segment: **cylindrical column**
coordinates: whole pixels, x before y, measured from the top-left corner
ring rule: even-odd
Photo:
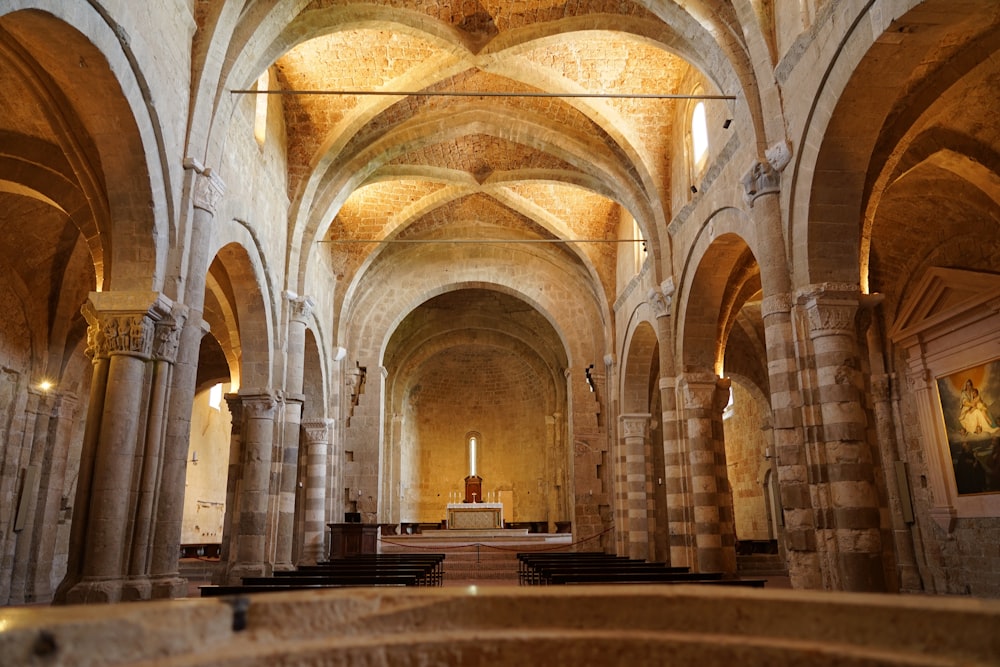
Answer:
[[[58,394],[53,401],[48,430],[48,444],[43,462],[39,485],[42,491],[39,495],[36,511],[36,535],[26,595],[26,602],[46,602],[50,600],[52,593],[50,580],[59,528],[59,516],[62,509],[61,499],[65,484],[66,466],[77,404],[77,398],[70,394]]]
[[[728,383],[719,379],[713,372],[684,373],[679,384],[686,425],[690,467],[690,483],[695,529],[696,566],[698,571],[734,573],[736,568],[735,539],[731,493],[726,475],[724,441],[721,426],[722,411],[724,404],[719,395],[723,389],[728,391]]]
[[[87,303],[82,310],[89,323],[87,354],[93,359],[93,368],[84,434],[82,443],[68,548],[67,571],[54,596],[54,603],[65,603],[69,592],[81,579],[84,559],[83,554],[90,517],[89,501],[94,471],[94,465],[101,424],[100,416],[103,412],[110,365],[106,342],[101,334],[99,322],[91,304]]]
[[[169,391],[169,384],[179,331],[178,324],[183,324],[183,315],[179,323],[173,318],[166,318],[156,325],[153,353],[151,391],[148,415],[146,422],[145,442],[132,540],[131,561],[128,567],[129,578],[123,591],[123,599],[142,600],[150,598],[152,588],[149,576],[156,506],[160,490],[166,410],[165,404]]]
[[[210,169],[206,169],[189,158],[184,164],[189,181],[193,209],[189,241],[185,246],[187,262],[182,291],[186,315],[180,330],[171,377],[164,443],[149,567],[152,598],[169,598],[183,596],[186,591],[186,580],[180,577],[178,570],[178,558],[182,528],[192,405],[194,400],[203,328],[203,311],[206,280],[210,259],[212,224],[217,204],[225,192],[224,182]]]
[[[278,570],[294,570],[293,554],[304,549],[303,535],[295,536],[295,504],[299,479],[299,442],[303,400],[306,325],[315,304],[311,298],[298,296],[290,292],[286,292],[289,314],[285,361],[285,398],[282,420],[281,460],[278,464],[279,475],[274,567]]]
[[[234,565],[237,551],[236,539],[239,534],[240,499],[239,492],[242,487],[243,461],[244,457],[243,446],[243,405],[241,397],[237,394],[226,394],[226,399],[231,418],[231,426],[225,512],[222,539],[220,547],[220,566],[213,575],[212,582],[216,584],[223,584],[229,581],[229,574]]]
[[[689,482],[689,459],[687,443],[683,436],[682,417],[679,411],[672,328],[672,298],[675,290],[672,279],[668,279],[658,288],[653,288],[648,295],[648,302],[656,317],[660,372],[658,387],[660,393],[664,467],[663,474],[667,524],[667,542],[670,566],[694,568],[696,560],[695,537]]]
[[[234,541],[236,546],[235,561],[229,573],[229,581],[237,584],[243,576],[266,576],[272,573],[272,564],[266,561],[266,537],[275,410],[277,403],[273,397],[267,394],[242,395],[245,418],[244,424],[242,469],[237,530]]]
[[[802,427],[802,395],[799,386],[791,309],[791,296],[785,293],[765,297],[762,301],[761,309],[765,333],[771,400],[773,433],[780,503],[785,525],[784,543],[790,582],[796,589],[817,589],[822,587],[815,531],[815,521],[810,490],[807,458]]]
[[[26,596],[30,565],[35,556],[32,549],[36,531],[39,527],[36,523],[36,510],[41,489],[40,480],[48,439],[47,434],[51,404],[51,397],[34,389],[29,389],[28,403],[25,412],[25,426],[22,443],[22,450],[28,450],[28,465],[25,469],[21,486],[20,500],[17,505],[17,519],[14,525],[16,544],[14,551],[13,567],[10,576],[10,604],[21,604],[27,601]]]
[[[328,522],[326,513],[328,480],[327,476],[330,438],[334,420],[323,419],[305,421],[302,425],[305,437],[306,453],[306,469],[304,494],[304,527],[302,555],[300,562],[304,564],[313,564],[327,558],[325,543]]]
[[[141,464],[143,453],[139,446],[142,437],[140,426],[147,411],[147,363],[152,354],[155,321],[163,317],[162,309],[150,310],[150,293],[105,293],[91,293],[90,299],[99,320],[110,359],[104,406],[94,463],[81,580],[67,593],[67,601],[74,603],[119,601],[121,597],[134,527],[134,498],[138,490],[134,473]]]
[[[815,372],[814,402],[811,413],[819,418],[819,426],[808,430],[814,457],[810,462],[809,473],[816,517],[817,540],[827,547],[822,554],[823,586],[829,589],[855,591],[885,591],[880,528],[880,511],[874,480],[874,469],[870,447],[866,439],[867,419],[860,399],[859,360],[855,321],[860,293],[856,285],[821,284],[800,292],[799,301],[807,321]]]
[[[623,532],[625,537],[626,553],[629,557],[646,560],[649,556],[649,509],[647,485],[648,479],[645,453],[649,431],[649,422],[650,414],[624,414],[620,416],[621,433],[622,471],[620,478],[625,484],[623,496],[624,502],[623,512],[625,523]]]

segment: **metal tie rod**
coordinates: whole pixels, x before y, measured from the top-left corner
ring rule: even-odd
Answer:
[[[386,91],[364,90],[262,90],[234,89],[229,92],[235,94],[276,95],[307,95],[328,96],[341,95],[370,96],[479,97],[564,98],[623,99],[727,100],[737,100],[735,95],[694,95],[647,93],[576,93],[528,92],[470,91]]]

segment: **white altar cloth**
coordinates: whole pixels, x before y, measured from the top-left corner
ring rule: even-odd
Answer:
[[[503,527],[503,503],[493,502],[495,503],[448,503],[447,508],[447,523],[448,529],[494,529]]]

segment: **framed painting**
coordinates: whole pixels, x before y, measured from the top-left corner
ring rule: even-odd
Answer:
[[[946,431],[957,492],[959,496],[989,493],[1000,493],[1000,359],[985,363],[937,378],[940,407]]]

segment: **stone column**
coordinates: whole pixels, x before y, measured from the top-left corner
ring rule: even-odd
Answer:
[[[274,424],[277,402],[270,394],[241,394],[243,416],[242,452],[239,497],[239,514],[236,520],[233,542],[235,547],[235,558],[228,574],[228,583],[238,583],[243,576],[269,576],[273,571],[273,564],[267,560],[266,544],[272,449],[274,437]]]
[[[97,328],[109,361],[104,406],[94,459],[89,498],[82,499],[87,508],[87,525],[81,571],[82,579],[68,591],[66,598],[69,603],[116,602],[122,598],[135,520],[135,500],[138,490],[135,472],[142,467],[144,434],[141,427],[148,414],[149,381],[147,365],[152,356],[155,324],[170,312],[170,304],[156,293],[93,292],[84,311],[92,327]]]
[[[301,563],[306,564],[313,564],[327,559],[328,555],[325,545],[327,529],[327,516],[326,512],[328,480],[327,473],[331,434],[334,420],[326,419],[304,421],[302,425],[305,438],[306,456],[304,523],[303,545]]]
[[[293,553],[302,551],[302,535],[298,536],[299,545],[296,550],[295,521],[295,503],[299,478],[299,442],[303,403],[305,344],[306,325],[315,304],[311,298],[298,296],[286,291],[285,296],[288,303],[289,312],[288,333],[286,343],[285,370],[286,374],[282,426],[282,439],[280,451],[278,500],[277,511],[277,530],[275,544],[274,568],[278,570],[294,570]]]
[[[859,360],[855,321],[860,293],[857,285],[827,283],[812,286],[799,292],[798,302],[807,322],[814,371],[813,404],[809,413],[813,422],[806,430],[810,457],[809,474],[815,515],[817,540],[824,546],[821,556],[824,589],[853,591],[885,591],[880,532],[880,510],[875,486],[872,456],[866,437],[867,421],[860,395]]]
[[[182,292],[187,315],[182,327],[172,372],[167,407],[166,426],[149,566],[152,598],[169,598],[183,596],[186,591],[186,580],[179,576],[178,567],[190,433],[191,412],[196,389],[197,369],[201,347],[205,286],[210,259],[212,224],[217,205],[225,190],[224,183],[213,171],[188,158],[184,162],[193,209],[188,242],[185,247],[187,263]]]
[[[100,433],[101,419],[104,409],[110,364],[107,347],[96,321],[96,314],[91,314],[89,319],[93,323],[88,328],[88,343],[86,354],[92,358],[93,368],[78,474],[70,531],[67,560],[67,571],[54,596],[54,603],[66,603],[69,592],[83,577],[84,547],[89,525],[89,503],[94,472],[94,464]],[[89,304],[85,304],[84,312],[93,307]]]
[[[760,266],[763,294],[761,310],[765,333],[777,477],[784,521],[784,549],[790,579],[794,588],[820,588],[822,584],[815,532],[816,528],[808,475],[808,466],[802,422],[803,407],[792,314],[791,280],[785,248],[780,200],[781,171],[789,161],[790,152],[786,144],[779,144],[768,151],[767,159],[755,163],[743,178],[744,198],[749,207],[757,242],[754,249]]]
[[[21,449],[28,452],[28,459],[21,483],[20,499],[15,508],[14,527],[16,542],[10,580],[11,584],[9,600],[10,604],[22,604],[29,601],[28,583],[30,565],[36,556],[32,548],[39,527],[36,513],[39,497],[43,490],[40,483],[48,440],[47,432],[52,404],[52,396],[31,387],[28,391],[28,402],[25,409],[24,434]]]
[[[695,534],[689,483],[689,455],[686,441],[682,436],[681,417],[677,407],[677,382],[673,350],[672,321],[672,298],[674,291],[672,279],[668,279],[658,288],[650,291],[648,301],[656,317],[660,357],[660,376],[658,383],[661,401],[664,457],[664,468],[663,472],[666,502],[669,560],[671,566],[694,568],[696,563]]]
[[[722,425],[722,412],[728,399],[729,381],[720,379],[712,372],[682,374],[679,384],[689,449],[691,495],[695,528],[696,570],[700,572],[717,572],[736,573],[735,538],[732,499],[726,470],[725,447]]]
[[[132,540],[131,558],[128,571],[129,576],[122,595],[124,600],[143,600],[151,598],[152,586],[149,577],[156,506],[159,498],[163,456],[163,442],[165,430],[166,406],[173,363],[176,357],[178,337],[185,318],[185,308],[176,307],[172,316],[156,324],[153,352],[151,391],[148,416],[145,426],[145,438],[144,451]]]
[[[891,375],[872,375],[871,382],[878,441],[882,452],[883,464],[887,467],[885,474],[890,511],[891,534],[895,551],[895,558],[898,581],[897,585],[900,592],[913,593],[923,592],[924,589],[917,564],[912,532],[903,515],[903,506],[911,504],[906,489],[901,489],[894,469],[897,464],[902,464],[899,455],[892,415],[892,386]]]
[[[74,395],[62,393],[54,397],[48,428],[48,443],[43,460],[39,486],[42,491],[39,496],[35,514],[36,528],[35,543],[32,550],[33,556],[29,569],[29,576],[26,602],[48,602],[52,597],[51,580],[56,543],[59,529],[59,516],[62,509],[62,498],[65,491],[66,466],[78,401]]]
[[[809,481],[809,469],[802,428],[802,395],[798,385],[800,375],[797,371],[796,350],[792,324],[791,297],[785,292],[763,298],[761,307],[767,349],[775,460],[780,503],[784,521],[784,545],[790,581],[793,587],[799,589],[817,589],[822,587],[821,571],[816,539],[816,527]]]
[[[621,428],[621,447],[622,474],[620,478],[624,483],[624,507],[620,515],[624,515],[624,531],[626,553],[629,557],[639,559],[649,559],[649,517],[647,483],[648,479],[645,453],[649,434],[649,413],[644,414],[624,414],[619,417]]]
[[[231,428],[225,511],[220,549],[220,566],[213,575],[212,582],[216,584],[223,584],[229,582],[229,574],[234,565],[237,551],[236,538],[239,534],[239,519],[241,508],[239,492],[242,487],[243,462],[244,457],[242,437],[243,431],[243,402],[238,394],[226,394],[225,398],[231,417]]]
[[[556,412],[545,417],[547,432],[546,470],[549,487],[547,498],[548,532],[556,532],[556,522],[563,520],[563,494],[565,490],[565,472],[564,463],[566,455],[563,445],[562,438],[564,427],[561,413]]]

